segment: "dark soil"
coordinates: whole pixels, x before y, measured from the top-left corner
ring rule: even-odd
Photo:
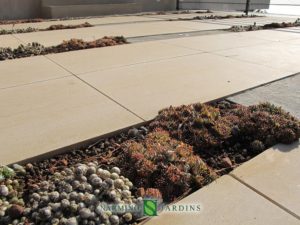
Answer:
[[[28,57],[40,55],[45,55],[54,53],[58,53],[79,50],[93,48],[105,47],[110,46],[119,45],[128,43],[124,37],[120,36],[116,36],[114,37],[104,37],[100,39],[94,40],[96,41],[87,42],[80,39],[72,39],[68,41],[65,41],[61,44],[56,46],[46,47],[38,43],[34,43],[26,45],[21,45],[15,49],[7,48],[0,48],[0,61],[12,59]]]
[[[201,187],[209,183],[217,177],[227,173],[242,163],[261,153],[266,149],[278,143],[290,144],[300,138],[300,121],[281,109],[268,103],[247,107],[223,101],[218,103],[207,105],[197,104],[170,108],[162,110],[159,114],[149,125],[130,129],[126,134],[125,132],[115,136],[101,140],[91,146],[73,151],[45,160],[26,165],[26,184],[25,191],[30,189],[56,172],[75,164],[97,161],[104,167],[110,168],[114,166],[119,166],[128,178],[134,182],[134,186],[138,188],[156,188],[160,190],[165,201],[172,201],[177,198]]]

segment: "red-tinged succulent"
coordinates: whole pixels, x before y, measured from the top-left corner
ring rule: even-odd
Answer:
[[[185,105],[177,107],[172,107],[162,110],[150,125],[150,129],[154,130],[160,128],[167,130],[172,137],[189,144],[193,146],[196,153],[210,166],[218,170],[223,170],[223,158],[229,158],[232,162],[234,167],[235,165],[245,161],[277,143],[283,143],[288,144],[299,139],[300,135],[300,126],[299,120],[292,116],[281,108],[268,103],[264,103],[248,107],[224,101],[210,105],[204,104]]]
[[[139,187],[150,188],[156,188],[160,190],[163,195],[165,201],[170,201],[177,197],[178,197],[191,188],[198,188],[212,181],[216,176],[198,156],[194,155],[192,147],[179,141],[172,139],[167,131],[159,130],[155,130],[147,135],[144,140],[136,141],[127,141],[122,145],[123,153],[117,158],[116,162],[122,169],[127,177],[132,180],[135,185]]]
[[[137,192],[137,196],[145,198],[151,198],[159,200],[162,200],[162,195],[160,191],[158,189],[154,188],[148,188],[146,189],[142,187],[140,188],[138,188]]]
[[[172,107],[160,111],[156,119],[150,124],[150,128],[154,129],[158,127],[168,130],[173,137],[178,138],[185,141],[190,144],[200,149],[203,148],[208,149],[213,148],[222,144],[222,142],[230,137],[232,128],[234,124],[235,120],[228,119],[226,116],[222,117],[220,113],[220,109],[204,104],[195,104],[186,106]]]

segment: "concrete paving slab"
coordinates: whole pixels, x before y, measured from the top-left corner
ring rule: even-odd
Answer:
[[[199,50],[203,51],[210,52],[221,50],[238,48],[243,47],[268,43],[268,41],[260,39],[250,38],[246,36],[245,37],[241,37],[241,36],[235,33],[227,33],[225,34],[221,34],[213,35],[205,36],[207,35],[192,37],[187,37],[175,39],[171,39],[163,41],[163,43],[179,46],[185,47],[191,49]]]
[[[271,44],[266,44],[258,46],[252,46],[221,51],[218,51],[217,54],[236,59],[240,60],[254,63],[266,66],[292,72],[290,73],[295,73],[300,71],[300,63],[299,65],[300,57],[300,46],[292,45],[285,43],[269,43]]]
[[[299,167],[300,153],[300,148],[299,141],[291,145],[277,145],[264,152],[253,159],[247,162],[233,171],[233,174],[244,182],[270,198],[274,201],[280,204],[299,216],[300,216],[300,171]]]
[[[234,102],[245,105],[252,105],[267,101],[281,107],[292,114],[300,119],[300,74],[292,76],[272,83],[250,90],[240,94],[235,95],[229,98],[228,99]]]
[[[1,72],[0,77],[0,89],[22,85],[46,80],[53,79],[70,75],[72,75],[43,56],[36,56],[38,57],[25,58],[21,59],[9,60],[0,62],[0,68]]]
[[[300,45],[300,37],[299,39],[295,39],[291,40],[283,41],[285,43],[298,46]]]
[[[48,57],[70,71],[75,74],[79,74],[101,70],[129,65],[146,62],[153,61],[198,53],[200,51],[191,50],[180,47],[173,46],[158,42],[147,42],[145,43],[140,43],[125,45],[116,46],[107,48],[102,48],[90,49],[82,51],[78,51],[70,52],[59,54],[53,54],[46,56]]]
[[[173,205],[178,208],[181,204],[181,207],[188,206],[189,204],[196,205],[200,204],[200,212],[179,212],[175,213],[169,212],[163,213],[157,217],[154,217],[149,221],[144,224],[149,225],[155,225],[159,224],[170,225],[203,225],[215,225],[219,224],[226,225],[264,225],[268,224],[279,225],[284,224],[299,225],[300,221],[295,218],[264,198],[229,176],[225,175],[209,185],[203,188]]]
[[[87,22],[93,25],[103,25],[107,24],[124,23],[128,23],[133,22],[131,23],[140,22],[157,21],[161,19],[157,18],[152,18],[136,16],[112,16],[108,17],[102,17],[86,18],[69,20],[53,21],[49,21],[34,23],[21,23],[13,25],[11,24],[5,25],[1,25],[0,28],[5,29],[13,29],[11,28],[19,29],[31,27],[40,29],[44,29],[52,25],[62,24],[65,25],[75,25]]]
[[[158,110],[171,105],[189,104],[195,102],[204,102],[222,97],[267,82],[268,82],[290,74],[279,70],[276,70],[262,66],[238,61],[220,56],[209,54],[201,54],[197,55],[187,56],[177,58],[148,63],[85,74],[80,77],[120,103],[129,108],[143,118],[147,120],[151,119],[157,115]]]
[[[72,38],[80,38],[89,41],[94,40],[100,38],[104,36],[118,36],[122,35],[126,37],[143,36],[150,35],[163,34],[184,32],[188,32],[198,30],[207,30],[222,29],[228,27],[223,25],[208,24],[182,21],[168,21],[156,22],[116,25],[102,26],[86,28],[67,30],[49,31],[43,32],[39,32],[20,34],[14,35],[25,43],[38,42],[46,46],[55,45],[60,43],[64,40],[68,40]],[[1,35],[0,38],[1,41]]]
[[[0,159],[0,164],[7,164],[39,155],[44,153],[104,134],[141,122],[139,118],[90,87],[75,77],[64,78],[7,89],[0,91],[0,128],[1,132],[0,139],[1,144]]]
[[[279,29],[274,29],[276,30],[265,30],[246,32],[240,32],[235,34],[239,35],[242,38],[246,37],[260,39],[274,42],[278,42],[291,40],[300,38],[300,33],[290,32],[283,32],[283,31]]]
[[[10,47],[14,48],[19,46],[19,45],[23,43],[11,35],[0,35],[0,47]]]

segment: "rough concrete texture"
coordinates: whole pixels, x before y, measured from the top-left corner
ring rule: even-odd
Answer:
[[[268,101],[276,105],[281,107],[297,117],[300,118],[300,74],[293,76],[262,86],[228,98],[229,100],[245,105],[251,105],[256,104],[260,102],[264,102]]]
[[[24,43],[38,42],[46,46],[56,45],[61,43],[64,40],[68,40],[72,38],[78,38],[83,39],[87,41],[91,41],[106,36],[118,36],[122,35],[126,37],[131,37],[153,35],[162,34],[177,33],[181,33],[195,31],[207,30],[224,29],[230,27],[226,25],[211,24],[203,23],[198,23],[187,21],[159,21],[157,22],[137,23],[109,25],[105,26],[99,26],[86,28],[65,30],[61,30],[38,32],[18,34],[14,35],[16,37]],[[2,39],[2,36],[0,36],[0,44]]]
[[[0,19],[15,19],[34,18],[41,17],[41,12],[40,7],[41,9],[41,4],[40,0],[0,0]]]
[[[36,82],[31,84],[0,90],[0,128],[1,132],[0,139],[1,146],[0,157],[0,164],[3,165],[27,159],[39,155],[47,153],[66,146],[120,129],[142,122],[142,120],[119,105],[75,77],[66,77],[42,82]]]
[[[299,141],[291,145],[277,145],[271,148],[259,155],[255,158],[245,163],[233,171],[232,174],[233,174],[248,185],[260,192],[291,212],[298,216],[299,222],[300,225],[300,203],[299,205],[300,197],[300,167],[299,163],[300,157],[300,148]]]
[[[194,212],[164,212],[157,217],[153,217],[144,225],[159,225],[157,224],[168,225],[220,225],[279,225],[285,224],[294,225],[299,225],[300,221],[250,189],[231,177],[225,175],[209,185],[174,204],[179,210],[179,206],[183,207],[193,205],[200,205],[200,211]]]
[[[189,104],[196,102],[205,102],[238,92],[260,84],[274,80],[288,75],[290,73],[240,61],[212,54],[207,53],[178,57],[140,64],[83,74],[80,77],[93,86],[99,89],[127,107],[131,109],[147,121],[156,116],[158,111],[163,108],[173,105]],[[115,60],[119,60],[116,56]]]

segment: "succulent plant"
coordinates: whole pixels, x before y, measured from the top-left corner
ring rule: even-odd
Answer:
[[[150,130],[154,130],[160,128],[167,130],[173,138],[180,140],[193,146],[195,151],[207,164],[215,169],[220,170],[224,169],[224,158],[230,160],[232,164],[228,169],[235,165],[245,161],[261,152],[267,148],[277,143],[283,143],[288,144],[299,139],[300,135],[300,123],[298,119],[285,112],[283,109],[269,103],[263,103],[256,105],[247,107],[222,101],[216,104],[207,105],[203,104],[185,105],[177,107],[172,107],[160,111],[159,114],[150,125]],[[247,154],[244,154],[246,149]]]
[[[295,27],[300,26],[299,19],[296,20],[296,21],[292,23],[290,22],[286,23],[286,22],[279,23],[275,22],[267,24],[262,25],[260,26],[256,25],[256,21],[253,25],[241,26],[233,26],[229,29],[234,32],[252,31],[259,30],[283,28],[290,27]]]
[[[69,29],[83,28],[86,27],[92,27],[94,26],[87,22],[84,23],[75,25],[64,25],[62,24],[52,25],[45,29],[42,30],[54,30]]]
[[[198,188],[210,182],[215,178],[214,174],[199,157],[193,154],[192,147],[169,137],[168,131],[156,130],[146,135],[145,140],[137,141],[129,141],[124,143],[121,147],[124,153],[118,157],[115,163],[119,164],[119,165],[126,176],[130,178],[136,186],[146,188],[156,188],[160,190],[163,196],[164,200],[169,201],[181,195],[190,188]]]
[[[19,58],[48,54],[55,53],[78,50],[93,48],[111,46],[117,45],[124,44],[128,43],[123,36],[118,36],[114,37],[104,37],[90,42],[86,42],[81,39],[72,39],[67,41],[63,41],[63,43],[55,46],[45,47],[40,44],[35,42],[24,45],[19,45],[16,49],[6,48],[0,48],[0,61],[5,60]]]

